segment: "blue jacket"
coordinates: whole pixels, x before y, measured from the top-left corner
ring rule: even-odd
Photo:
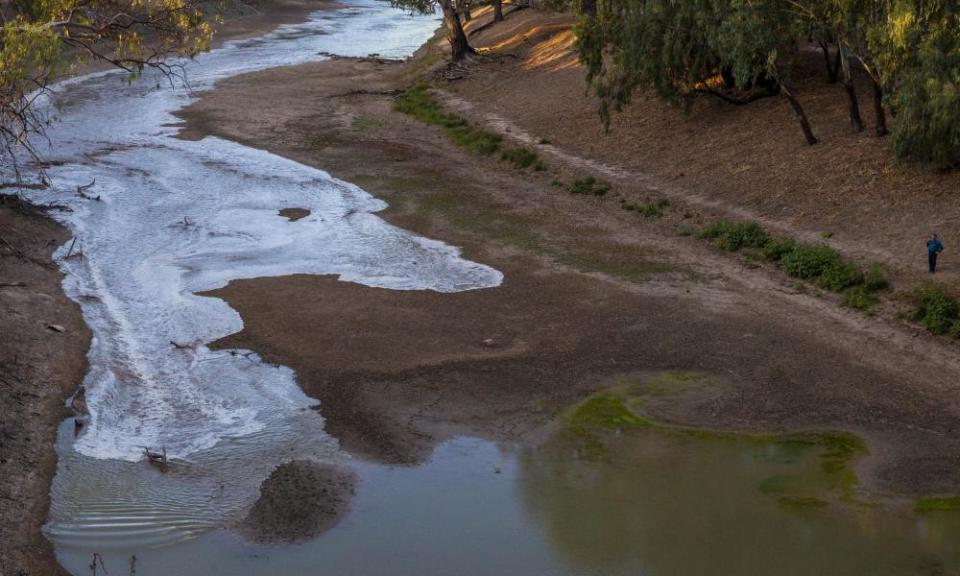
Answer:
[[[928,252],[930,254],[942,252],[944,248],[942,243],[938,240],[928,240],[926,244]]]

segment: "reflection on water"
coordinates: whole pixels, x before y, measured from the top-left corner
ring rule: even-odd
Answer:
[[[247,545],[222,529],[169,547],[151,549],[117,548],[103,555],[107,568],[123,573],[131,555],[137,554],[137,574],[219,574],[244,575],[287,574],[388,576],[466,575],[814,575],[947,575],[960,573],[960,516],[949,514],[916,515],[906,507],[818,501],[813,497],[829,497],[830,479],[823,469],[821,447],[693,437],[652,427],[607,436],[603,459],[579,457],[575,438],[558,435],[540,448],[515,451],[482,440],[462,438],[440,445],[429,462],[417,467],[392,467],[356,462],[360,485],[350,513],[340,525],[313,541],[299,545],[274,547]],[[89,551],[59,546],[60,559],[78,574],[90,563]]]
[[[781,576],[820,574],[953,574],[960,565],[960,518],[950,515],[920,517],[898,507],[822,501],[832,482],[821,466],[821,448],[740,440],[700,438],[669,431],[646,429],[610,440],[605,461],[597,462],[570,457],[570,444],[558,439],[543,449],[522,453],[519,481],[524,506],[538,522],[552,550],[564,560],[570,574],[728,574],[733,575],[776,574]]]

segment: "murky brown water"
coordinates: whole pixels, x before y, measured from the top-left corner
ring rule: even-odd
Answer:
[[[476,439],[458,439],[441,445],[427,464],[409,469],[355,462],[361,481],[351,512],[340,525],[313,541],[297,546],[252,546],[219,529],[167,547],[144,549],[128,541],[101,553],[110,574],[124,573],[133,554],[137,555],[136,574],[327,575],[637,575],[858,575],[956,574],[960,568],[960,515],[952,513],[919,514],[902,505],[865,506],[854,502],[843,502],[824,468],[821,448],[784,443],[703,438],[654,429],[640,429],[606,437],[603,458],[585,457],[582,448],[566,440],[553,440],[540,449],[515,451]],[[90,549],[59,545],[60,561],[77,574],[89,573]]]

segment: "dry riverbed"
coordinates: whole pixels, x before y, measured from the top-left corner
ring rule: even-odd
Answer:
[[[186,139],[214,135],[268,150],[323,169],[359,185],[391,205],[381,216],[399,226],[464,247],[465,256],[504,271],[503,287],[455,294],[378,290],[322,277],[300,276],[238,281],[214,293],[240,312],[245,330],[221,341],[219,346],[249,348],[296,370],[301,387],[320,401],[327,428],[349,452],[385,463],[420,463],[438,442],[459,434],[531,444],[560,410],[630,374],[660,369],[708,373],[710,386],[698,386],[668,399],[653,399],[645,405],[651,416],[667,422],[748,431],[844,429],[866,437],[872,454],[857,465],[862,484],[871,491],[910,494],[960,491],[960,444],[952,435],[960,421],[960,399],[953,388],[960,370],[955,351],[919,333],[838,308],[834,303],[797,290],[776,272],[729,258],[694,238],[678,235],[672,224],[645,221],[616,207],[616,201],[573,196],[552,182],[570,173],[570,167],[552,165],[544,172],[518,171],[494,157],[483,157],[454,146],[440,130],[393,111],[394,96],[439,58],[433,45],[405,64],[369,59],[339,59],[226,79],[183,114]]]

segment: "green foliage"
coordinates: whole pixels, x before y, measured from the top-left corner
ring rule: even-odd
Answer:
[[[537,171],[541,171],[545,170],[545,165],[536,153],[523,148],[513,148],[502,151],[501,159],[509,162],[514,165],[517,169],[524,169],[532,167]]]
[[[604,196],[610,191],[610,186],[607,184],[598,180],[592,176],[587,176],[583,178],[574,179],[569,186],[568,190],[572,194],[585,195]]]
[[[797,244],[793,250],[782,257],[781,263],[785,271],[791,276],[802,279],[814,279],[820,276],[829,268],[840,260],[839,255],[832,249],[825,245]]]
[[[587,82],[600,100],[599,113],[604,124],[609,127],[610,114],[629,104],[635,90],[640,89],[669,101],[688,104],[701,94],[713,94],[748,102],[761,86],[770,94],[782,92],[800,112],[789,78],[795,58],[813,40],[844,54],[843,61],[864,71],[885,96],[882,102],[893,114],[893,144],[897,157],[948,167],[960,166],[960,2],[953,0],[724,0],[623,0],[596,3],[596,13],[581,13],[577,32],[579,57],[587,70]],[[837,98],[845,97],[844,91],[837,91]]]
[[[714,240],[718,247],[728,251],[734,252],[746,247],[763,247],[767,241],[767,235],[761,226],[754,222],[741,222],[737,223],[721,220],[710,224],[701,231],[700,237]]]
[[[169,75],[171,68],[161,62],[169,56],[191,57],[208,47],[213,31],[202,0],[0,0],[0,116],[0,165],[18,165],[18,149],[22,148],[37,159],[30,137],[44,132],[49,120],[36,106],[36,99],[30,94],[45,89],[68,69],[85,58],[106,62],[130,72],[132,80],[150,65]],[[151,39],[150,47],[143,46],[147,37]]]
[[[838,259],[825,268],[817,281],[818,287],[835,292],[841,292],[850,287],[863,283],[864,277],[862,270],[856,264],[840,259]]]
[[[790,253],[795,250],[798,244],[794,239],[787,237],[770,239],[763,247],[764,256],[769,260],[775,262],[780,262],[785,255]]]
[[[953,322],[949,330],[949,335],[954,338],[960,339],[960,319]]]
[[[394,109],[402,113],[409,115],[422,122],[442,127],[451,139],[457,144],[482,155],[492,155],[500,149],[502,138],[498,135],[473,126],[466,120],[458,115],[445,112],[429,93],[430,85],[424,82],[419,82],[409,89],[398,95],[394,102]]]
[[[943,167],[960,166],[960,3],[950,0],[900,0],[881,2],[883,18],[877,21],[868,34],[868,42],[888,94],[887,102],[896,114],[893,132],[895,149],[898,158],[927,162]]]
[[[889,282],[883,270],[877,265],[872,265],[864,275],[863,282],[865,289],[871,292],[875,292],[887,289],[889,286]]]
[[[872,308],[878,301],[876,294],[864,285],[847,288],[842,294],[842,305],[851,308],[866,312]]]
[[[931,332],[935,334],[943,334],[951,330],[956,321],[960,318],[960,307],[955,299],[945,293],[940,286],[933,284],[926,284],[916,289],[914,294],[915,302],[914,319],[920,322]]]
[[[665,206],[662,201],[656,203],[652,202],[648,202],[644,204],[635,204],[621,199],[621,208],[628,211],[633,211],[637,212],[648,219],[659,218],[663,216],[662,208]]]

